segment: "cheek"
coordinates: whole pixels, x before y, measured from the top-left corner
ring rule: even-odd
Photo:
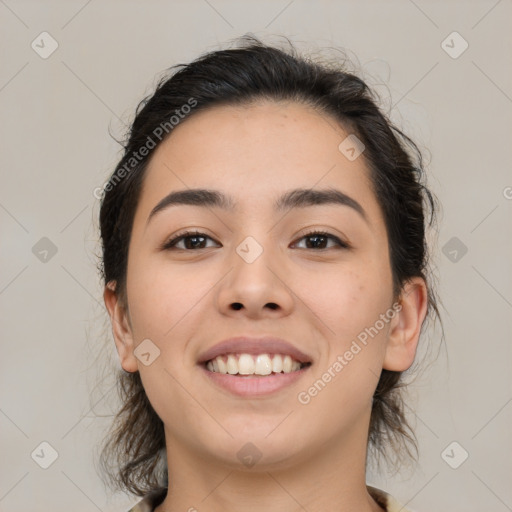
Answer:
[[[377,272],[372,272],[372,268],[369,264],[366,269],[349,267],[330,272],[326,271],[321,273],[315,278],[309,275],[295,281],[299,285],[300,295],[304,301],[318,316],[330,331],[329,337],[338,340],[340,349],[348,339],[356,336],[363,329],[373,324],[386,309],[389,305],[391,294],[391,289],[387,279],[379,278]]]
[[[367,414],[382,370],[387,338],[391,320],[387,316],[383,322],[381,315],[385,315],[390,309],[389,293],[375,284],[365,283],[365,277],[354,275],[353,287],[341,289],[331,297],[332,301],[324,304],[325,308],[320,313],[334,332],[330,332],[321,363],[313,370],[309,386],[302,390],[302,395],[298,397],[301,404],[310,404],[303,410],[312,417],[328,416],[335,426],[341,424],[360,414]]]
[[[194,306],[198,305],[202,299],[212,287],[212,279],[201,278],[198,274],[178,266],[172,269],[164,261],[148,260],[138,262],[134,260],[129,267],[127,286],[131,315],[134,331],[139,336],[153,338],[164,343],[175,335],[184,319],[193,316]]]
[[[381,264],[367,261],[357,265],[325,275],[316,283],[320,286],[309,286],[307,295],[314,307],[314,311],[321,319],[324,333],[327,341],[320,364],[313,372],[312,383],[318,382],[318,386],[310,391],[315,395],[313,408],[314,414],[322,414],[322,407],[332,410],[333,404],[340,403],[352,410],[362,412],[371,402],[382,368],[390,322],[387,316],[383,322],[381,315],[386,314],[391,306],[392,294],[390,271]],[[339,420],[343,420],[343,412],[340,412]]]

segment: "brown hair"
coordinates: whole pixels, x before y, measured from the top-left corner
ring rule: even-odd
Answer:
[[[392,124],[376,105],[376,95],[363,80],[345,69],[339,62],[335,65],[312,61],[298,54],[291,44],[287,51],[263,43],[251,35],[238,39],[239,47],[210,52],[190,63],[176,65],[158,84],[154,93],[141,101],[124,144],[124,153],[105,187],[101,203],[100,224],[103,254],[100,266],[104,283],[115,283],[119,299],[126,307],[126,278],[128,249],[133,221],[144,175],[153,151],[172,131],[169,121],[173,115],[190,115],[218,104],[245,105],[256,99],[285,100],[299,101],[333,117],[362,141],[365,147],[363,156],[370,170],[375,194],[383,212],[388,234],[394,293],[397,298],[404,284],[412,277],[421,276],[428,284],[428,316],[433,312],[440,319],[436,298],[430,280],[429,262],[425,233],[425,210],[430,210],[430,227],[435,221],[436,199],[422,182],[424,175],[421,153],[413,141]],[[114,424],[101,453],[101,467],[112,485],[140,496],[167,486],[167,474],[163,423],[153,409],[146,395],[138,372],[130,373],[120,370],[117,379],[122,406],[115,416]],[[398,456],[403,450],[413,458],[409,445],[417,452],[416,437],[404,414],[404,403],[400,389],[403,384],[402,373],[383,369],[373,399],[368,438],[369,447],[386,457],[388,444]],[[134,157],[141,147],[146,146],[150,137],[156,144],[144,158]],[[162,126],[169,127],[163,137]],[[194,104],[194,109],[183,107]]]

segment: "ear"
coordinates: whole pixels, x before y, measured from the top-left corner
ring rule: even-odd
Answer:
[[[128,372],[134,372],[138,370],[137,361],[133,353],[134,347],[132,329],[128,314],[115,291],[116,281],[111,281],[105,287],[103,296],[106,307],[110,316],[114,340],[116,345],[122,368]]]
[[[426,315],[428,302],[427,287],[423,278],[419,277],[413,277],[404,286],[402,291],[400,300],[401,308],[397,315],[393,320],[391,325],[383,364],[383,368],[388,370],[401,372],[407,370],[413,363],[416,352],[421,327]]]

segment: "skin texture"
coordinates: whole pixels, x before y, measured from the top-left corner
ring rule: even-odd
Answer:
[[[331,118],[295,102],[262,102],[246,107],[218,106],[195,114],[179,124],[152,156],[135,216],[129,249],[126,312],[110,284],[105,288],[104,299],[109,312],[121,365],[127,372],[139,371],[149,400],[165,426],[170,491],[157,512],[185,510],[238,511],[342,511],[370,512],[382,510],[366,491],[365,464],[372,398],[382,368],[403,372],[412,365],[427,304],[426,285],[420,277],[407,283],[401,296],[401,309],[307,405],[298,402],[297,393],[308,389],[349,348],[358,335],[394,305],[387,235],[383,217],[369,180],[369,173],[362,156],[350,162],[337,148],[348,134]],[[313,365],[298,382],[270,396],[251,399],[237,397],[213,385],[196,363],[201,352],[227,338],[240,335],[273,335],[284,338],[312,357]],[[336,188],[361,203],[369,222],[350,207],[331,204],[311,206],[275,214],[271,203],[283,193],[294,188]],[[235,212],[180,204],[161,211],[146,225],[151,210],[168,192],[191,188],[217,189],[233,196],[238,204]],[[160,245],[187,227],[210,236],[198,250],[182,240],[175,249],[161,250]],[[160,356],[148,367],[135,357],[133,351],[147,337],[160,349]],[[250,235],[264,248],[261,256],[248,264],[235,250]],[[236,454],[249,441],[262,453],[256,465],[246,468]],[[349,249],[338,247],[335,241],[327,238],[319,248],[304,233],[311,230],[326,231],[351,245]]]

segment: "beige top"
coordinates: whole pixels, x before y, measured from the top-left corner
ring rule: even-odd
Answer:
[[[376,502],[388,512],[414,512],[409,509],[407,509],[386,492],[372,486],[367,485],[368,493],[374,498]],[[128,512],[153,512],[156,507],[162,503],[167,493],[167,489],[163,489],[146,495],[144,498],[131,508]]]

